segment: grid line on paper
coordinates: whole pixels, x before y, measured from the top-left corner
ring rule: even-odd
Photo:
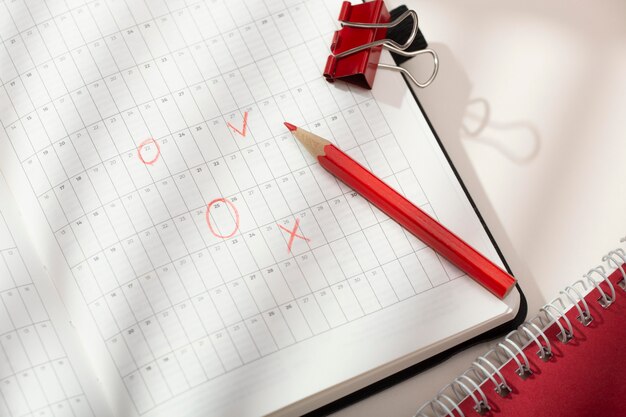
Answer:
[[[195,43],[189,44],[182,48],[154,57],[145,61],[135,61],[135,65],[119,69],[119,65],[117,72],[102,74],[102,77],[91,82],[88,84],[92,84],[99,81],[104,81],[104,78],[110,76],[139,67],[148,63],[154,62],[167,57],[199,45],[204,43],[208,48],[207,42],[217,38],[215,37],[212,38],[204,39]],[[88,43],[84,43],[73,49],[68,49],[63,53],[57,56],[53,57],[48,61],[42,63],[41,66],[48,65],[52,62],[68,55],[75,51],[81,51]],[[10,80],[7,80],[4,84],[0,84],[2,86],[18,79],[24,74],[32,73],[33,71],[37,71],[38,66],[35,66],[26,70],[20,75]],[[166,14],[159,16],[141,23],[136,23],[135,26],[138,27],[149,22],[156,22],[156,20],[165,16],[173,16],[174,11]],[[233,30],[239,30],[244,29],[252,24],[257,22],[252,22],[234,28]],[[84,87],[80,87],[74,90],[66,90],[66,95],[70,95],[82,89]],[[110,37],[120,35],[124,29],[120,29],[119,31],[108,35]],[[50,101],[43,104],[44,106],[53,102],[53,101],[61,96],[51,97]],[[218,70],[216,76],[224,77],[228,73],[224,73]],[[91,42],[92,44],[104,39],[103,37]],[[304,46],[304,43],[296,45],[296,47],[300,47]],[[15,67],[15,63],[9,55],[9,58]],[[30,54],[26,48],[26,52],[30,55]],[[179,10],[187,9],[188,8],[178,9]],[[259,19],[260,21],[264,19]]]
[[[307,161],[299,147],[288,149],[287,139],[273,130],[264,112],[274,112],[284,119],[287,115],[285,106],[291,103],[301,116],[306,111],[294,96],[301,89],[320,112],[320,118],[300,125],[329,130],[328,119],[332,116],[346,125],[352,136],[358,138],[359,132],[354,131],[347,118],[350,113],[363,120],[363,128],[371,139],[368,143],[356,141],[353,147],[346,147],[365,165],[379,163],[390,168],[388,179],[402,189],[401,176],[410,175],[419,188],[419,182],[410,168],[393,170],[386,154],[378,147],[379,155],[367,152],[364,145],[377,144],[381,136],[374,131],[361,106],[370,106],[383,124],[387,122],[373,99],[359,97],[349,89],[344,92],[336,92],[323,83],[321,93],[316,83],[300,75],[303,83],[294,83],[292,68],[283,65],[286,58],[295,63],[294,48],[305,48],[314,55],[312,39],[319,40],[321,33],[316,21],[314,37],[306,38],[302,28],[295,28],[303,42],[286,43],[285,48],[264,58],[276,69],[275,74],[283,85],[279,88],[268,79],[259,76],[266,93],[258,97],[238,66],[228,71],[218,70],[212,78],[205,77],[189,45],[173,50],[165,43],[166,54],[155,55],[142,32],[138,31],[146,47],[146,60],[124,69],[113,59],[114,67],[111,74],[104,73],[96,63],[97,79],[88,83],[71,52],[84,47],[93,62],[94,56],[83,34],[80,46],[61,55],[70,58],[77,70],[79,88],[71,91],[62,79],[69,102],[81,123],[71,133],[61,116],[54,97],[35,109],[34,101],[26,90],[32,109],[10,124],[19,123],[34,152],[19,158],[27,171],[29,163],[36,163],[50,187],[45,189],[28,177],[48,221],[78,284],[80,266],[94,277],[103,278],[105,271],[112,281],[93,284],[98,296],[88,298],[80,285],[81,292],[98,326],[105,324],[111,328],[98,328],[141,415],[163,402],[180,394],[179,389],[186,389],[268,355],[285,346],[303,341],[353,320],[400,302],[407,288],[415,295],[421,292],[408,278],[409,272],[399,260],[412,256],[412,265],[424,271],[427,267],[420,258],[428,249],[417,243],[403,230],[393,232],[395,237],[406,241],[407,254],[398,255],[389,234],[392,221],[366,204],[371,224],[362,224],[363,209],[356,206],[353,193],[333,179],[323,178],[316,174],[317,166]],[[204,169],[214,185],[221,182],[219,175],[227,175],[234,188],[231,193],[223,193],[219,185],[218,192],[246,213],[259,212],[245,196],[249,192],[256,192],[268,220],[264,223],[253,218],[229,240],[208,240],[194,216],[203,212],[206,207],[190,205],[176,176],[187,175],[201,200],[206,204],[199,175],[191,175],[195,169]],[[192,135],[193,127],[202,126],[212,139],[211,122],[224,122],[233,115],[246,114],[254,108],[258,111],[268,135],[251,127],[250,143],[243,142],[233,135],[232,151],[226,151],[216,141],[214,158],[208,159],[202,153],[199,164],[191,164],[184,156],[182,139],[178,140],[173,135],[187,134],[198,148],[198,138]],[[155,114],[165,128],[165,134],[154,139],[178,154],[181,162],[177,163],[164,155],[160,170],[144,171],[142,179],[133,179],[130,166],[135,151],[131,148],[122,150],[122,145],[114,139],[113,122],[119,124],[133,142],[131,124],[138,120],[152,138],[156,135]],[[184,117],[186,107],[172,95],[181,92],[191,95],[191,102],[198,110],[203,105],[191,91],[197,87],[204,87],[214,102],[218,100],[208,83],[218,80],[235,105],[231,108],[218,107],[212,118],[201,117],[199,124],[189,123]],[[293,218],[305,219],[306,214],[311,220],[310,226],[320,230],[324,242],[319,246],[304,243],[297,253],[278,254],[272,250],[279,242],[286,243],[286,236],[276,225],[291,225]],[[37,112],[46,106],[52,106],[65,131],[62,137],[38,149],[24,127],[30,114],[39,119]],[[199,296],[207,297],[210,304],[216,308],[219,299],[238,319],[227,318],[224,311],[217,312],[223,326],[211,330],[202,322],[202,331],[189,328],[181,316],[183,309],[193,311],[196,317],[204,313],[194,302]],[[131,107],[124,108],[114,99],[110,85],[105,82],[105,77],[127,71],[137,71],[139,79],[146,85],[146,101],[139,101],[122,75],[121,82],[130,97]],[[171,89],[165,67],[158,65],[157,60],[172,57],[179,51],[187,52],[201,79],[198,83],[189,84],[177,59],[171,64],[184,84],[181,88]],[[85,131],[86,140],[98,155],[93,164],[77,158],[81,169],[71,174],[61,155],[60,145],[66,142],[77,156],[78,150],[74,137]],[[130,183],[127,192],[104,195],[91,175],[98,166],[104,171],[103,177],[115,186],[114,172],[122,172]],[[339,230],[336,238],[326,238],[322,223],[313,213],[321,207],[337,226],[349,218],[354,230]],[[127,283],[136,283],[142,296],[148,301],[149,318],[138,315],[131,307],[132,301],[123,289]],[[97,105],[89,88],[99,82],[111,97],[115,113],[107,116]],[[208,285],[196,260],[206,253],[216,272],[230,267],[229,274]],[[115,152],[107,158],[88,129],[96,126],[106,131]],[[323,198],[317,203],[310,202],[303,186],[295,176],[299,170],[306,173]],[[256,167],[243,154],[249,150],[257,153],[263,161],[269,161],[265,181],[259,182],[254,176]],[[179,217],[186,217],[201,240],[200,248],[188,245],[180,224],[175,221]],[[269,254],[265,265],[252,255],[254,249],[244,233],[256,233]],[[299,4],[311,19],[306,3],[296,2],[283,11],[274,9],[268,18],[280,38],[290,28],[276,28],[274,16],[284,13],[291,19],[291,14]],[[175,268],[184,261],[191,262],[191,270],[200,280],[201,294],[183,281],[188,278]],[[162,288],[162,308],[152,304],[150,292],[141,280],[148,275]],[[163,94],[156,94],[147,75],[138,68],[142,64],[153,64],[155,73],[163,82]],[[116,203],[129,222],[129,229],[123,233],[118,231],[108,210]],[[180,129],[171,129],[162,100],[171,100],[173,109],[181,115]],[[334,253],[332,244],[342,245],[354,261],[350,271],[339,265],[339,256]],[[377,232],[381,242],[390,252],[391,260],[383,261],[371,239],[366,236],[368,231]],[[309,282],[310,278],[302,263],[306,259],[312,259],[307,266],[319,271],[325,285],[314,289]],[[162,226],[171,226],[174,234],[168,236],[181,242],[179,256],[173,256],[166,238],[161,234]],[[253,181],[247,189],[240,184],[239,172],[227,162],[233,158],[242,161],[238,168],[253,175]],[[228,33],[241,33],[245,25],[233,28],[206,39],[199,30],[201,40],[193,45],[201,44],[210,49],[209,40],[219,38],[223,43]],[[78,93],[89,98],[95,112],[94,118],[85,119],[78,104]],[[128,273],[118,272],[106,253],[115,250],[130,268]],[[84,178],[98,204],[80,198],[81,187],[76,180]],[[258,290],[248,278],[255,273],[267,290],[265,300],[254,298]],[[163,335],[165,341],[162,347],[153,345],[147,320]],[[104,230],[96,227],[96,217],[105,219],[111,235],[106,246]],[[325,249],[326,260],[337,265],[335,271],[323,265],[314,251]],[[237,99],[240,88],[245,88],[251,99],[250,103],[239,103]],[[337,111],[325,113],[323,98],[314,95],[314,90],[330,98],[326,101]],[[165,186],[171,193],[177,193],[177,208],[169,206]],[[130,241],[142,254],[144,266],[131,255]],[[59,207],[60,216],[56,221],[43,201]],[[251,58],[251,64],[260,69],[259,60],[244,42],[243,46]],[[290,205],[291,191],[302,197],[297,210]],[[242,302],[242,294],[236,293],[235,284],[244,287],[251,301]],[[404,284],[384,270],[392,267],[404,276]],[[239,253],[248,253],[250,265],[238,264],[236,260]],[[56,173],[48,161],[44,163],[44,156],[53,154],[59,169]],[[76,254],[69,258],[64,245],[70,241],[76,246]],[[375,266],[364,264],[363,251],[371,253]],[[337,191],[328,196],[323,181],[329,181]],[[153,23],[160,38],[166,36],[154,18],[146,21]],[[206,364],[207,356],[211,354],[221,371]],[[167,279],[180,284],[180,293],[174,294]],[[200,373],[191,372],[189,363],[202,364]],[[228,81],[231,75],[240,77],[242,87]],[[172,17],[174,31],[183,36],[178,21]],[[151,212],[155,203],[162,212],[162,218]],[[220,258],[234,260],[231,266],[219,264]],[[266,49],[271,50],[265,36],[260,36],[260,41]],[[210,170],[215,163],[224,165],[224,171]],[[133,352],[145,348],[147,357],[139,357]],[[293,277],[284,276],[287,265],[291,265]],[[148,203],[148,191],[156,195],[154,203]],[[285,168],[280,172],[271,162],[280,162]],[[431,207],[425,194],[420,206]],[[223,8],[229,19],[236,22],[228,8]],[[173,270],[173,278],[166,277],[165,268]],[[274,280],[281,283],[284,293],[279,293]],[[144,212],[145,219],[139,222],[137,210]],[[161,258],[153,258],[152,254],[159,252],[165,255]],[[99,40],[106,38],[97,26]],[[251,23],[257,30],[262,19]],[[303,164],[292,162],[296,154]],[[171,339],[173,334],[180,334],[181,340]],[[273,208],[280,208],[282,216],[273,212]],[[86,6],[87,13],[94,19],[92,10]],[[126,37],[121,40],[130,51]],[[366,293],[371,295],[371,299],[360,298]],[[222,13],[218,6],[210,12]],[[108,43],[102,45],[112,55]],[[74,14],[68,13],[71,20],[78,19]],[[269,270],[273,271],[273,276],[263,275]],[[325,3],[326,18],[331,19]],[[235,55],[225,43],[228,54]],[[84,241],[89,236],[93,236],[93,242]],[[436,286],[437,282],[429,282],[429,287]],[[48,62],[57,65],[54,57]],[[70,204],[70,195],[77,202]],[[339,203],[343,209],[332,208]],[[440,262],[429,254],[431,261]],[[137,201],[131,210],[131,200]],[[266,187],[273,188],[271,196]]]
[[[41,409],[60,401],[69,401],[79,397],[87,406],[86,412],[93,414],[91,406],[84,396],[83,391],[47,311],[39,295],[13,236],[0,210],[0,232],[9,234],[1,237],[3,242],[9,242],[9,246],[0,248],[0,269],[9,273],[0,277],[0,308],[4,315],[0,337],[0,354],[9,368],[0,369],[0,410],[5,410],[12,415],[20,415]],[[39,398],[37,403],[31,396],[36,389],[44,396]],[[49,395],[53,392],[57,393],[53,396]]]
[[[68,8],[66,11],[52,17],[47,21],[38,23],[33,26],[16,33],[8,39],[2,39],[0,36],[0,42],[6,45],[13,38],[20,36],[23,40],[23,35],[38,28],[41,25],[54,21],[59,17],[66,14],[72,15],[72,12],[81,10],[91,4],[102,2],[106,2],[106,0],[90,0],[84,4],[73,8]],[[170,10],[170,12],[162,15],[152,17],[152,18],[145,21],[135,22],[135,25],[121,28],[118,27],[118,31],[111,33],[106,36],[114,36],[119,34],[123,31],[135,26],[137,27],[146,23],[153,22],[166,16],[173,16],[174,13],[188,8],[194,5],[202,3],[201,1],[196,1],[196,2],[179,9]],[[77,49],[88,46],[86,42],[73,49],[68,49],[63,53],[54,57],[51,56],[50,62]],[[0,86],[4,85],[20,77],[18,76],[17,77],[7,80],[0,84]],[[25,69],[25,73],[35,70],[38,67],[36,66]],[[104,40],[105,36],[104,36],[91,41],[92,44],[99,41]],[[10,19],[14,22],[12,15]],[[45,61],[42,65],[46,63]],[[90,8],[89,11],[91,13]]]
[[[304,196],[304,194],[301,187],[295,180],[296,186]],[[287,200],[282,190],[279,187],[279,191],[285,201]],[[309,209],[312,212],[313,209],[307,201],[305,207]],[[284,81],[286,78],[278,66],[277,67],[283,78]],[[319,184],[313,175],[313,179],[319,189]],[[313,216],[318,227],[321,228],[317,219]],[[285,156],[279,146],[279,151],[286,160]],[[264,39],[262,43],[265,43],[266,48],[270,49]],[[327,283],[329,282],[328,277],[324,276],[325,279]],[[272,174],[273,181],[276,181],[276,177]],[[298,266],[299,271],[300,269],[300,273],[303,273],[299,265]],[[330,214],[337,220],[334,213]],[[283,119],[286,117],[283,113]],[[334,254],[331,255],[336,258]],[[340,309],[344,310],[340,306]],[[290,49],[287,50],[290,52]],[[315,97],[312,98],[315,100]],[[311,249],[310,247],[309,245],[309,249]],[[323,270],[322,273],[324,275]],[[317,259],[316,262],[317,264]],[[319,268],[319,263],[318,266]]]
[[[329,290],[330,288],[339,284],[346,284],[349,280],[357,277],[361,275],[365,275],[372,272],[380,269],[380,267],[376,267],[369,270],[364,270],[363,273],[351,276],[347,276],[346,279],[332,284],[315,291],[317,292],[325,290]],[[188,303],[193,300],[196,296],[192,296],[188,298],[181,301],[177,304],[170,305],[161,310],[153,310],[153,315],[157,315],[165,312],[174,308],[178,305]],[[128,327],[120,329],[122,333],[123,332],[135,327],[137,323],[135,323]],[[267,313],[268,312],[274,310],[274,307],[266,310],[259,310],[259,314]],[[297,301],[295,298],[282,305],[287,304]],[[216,287],[207,288],[207,293],[216,288]],[[92,304],[101,300],[107,295],[104,296],[94,301]],[[252,315],[250,316],[242,316],[242,318],[247,319],[253,317]],[[281,307],[277,302],[276,307]],[[270,265],[267,267],[272,267],[277,265]],[[395,303],[402,301],[401,299]],[[116,292],[117,290],[111,291]],[[304,255],[308,253],[302,254]],[[232,280],[231,282],[236,280]]]
[[[135,62],[135,65],[130,67],[126,68],[120,70],[118,66],[118,72],[126,71],[131,68],[136,68],[150,61],[154,62],[159,59],[161,59],[168,56],[181,51],[190,47],[191,46],[197,45],[201,43],[205,43],[210,40],[215,38],[210,38],[208,39],[203,39],[195,44],[187,45],[183,48],[178,50],[171,51],[168,53],[154,57],[150,60],[145,61]],[[48,62],[50,62],[62,56],[66,55],[71,52],[80,49],[87,44],[83,44],[72,50],[69,50],[64,54],[53,58],[49,61],[41,64],[44,65]],[[174,11],[154,18],[148,22],[156,22],[157,18],[162,18],[166,15],[173,15]],[[241,26],[234,27],[234,30],[240,30],[250,25],[250,22]],[[80,89],[80,88],[70,91],[68,89],[67,94],[70,94]],[[24,70],[24,74],[27,74],[33,70],[31,69]],[[223,76],[226,74],[219,71],[218,70],[217,75]],[[144,24],[148,21],[141,23],[138,23],[134,26],[138,26]],[[112,34],[114,35],[121,34],[121,30]],[[14,66],[16,65],[10,56],[9,57]],[[94,81],[103,81],[103,77],[99,79]],[[116,73],[109,74],[105,74],[108,76]],[[297,47],[303,46],[298,44]],[[260,22],[264,19],[259,19]],[[30,54],[26,49],[26,52]],[[32,68],[36,70],[36,67]],[[178,24],[175,22],[176,26]],[[107,36],[112,36],[111,34]]]
[[[171,173],[168,168],[166,163],[165,165],[166,169],[170,175],[171,178]],[[178,188],[176,184],[174,183],[176,188]],[[161,237],[161,243],[163,244]],[[197,314],[200,312],[196,311]],[[181,324],[179,320],[179,325]],[[143,247],[143,241],[141,244],[142,244]],[[160,72],[160,70],[156,69]],[[145,124],[145,120],[144,118],[144,122]],[[145,247],[144,245],[144,249],[145,251]],[[193,308],[195,309],[195,305]],[[159,31],[161,30],[159,29],[158,29]],[[160,75],[163,76],[163,74]],[[143,74],[142,77],[143,79]],[[152,91],[151,94],[152,96]],[[171,299],[170,302],[171,304]],[[144,81],[145,83],[145,80]],[[160,110],[159,111],[160,113]],[[162,115],[161,116],[162,118]],[[142,117],[143,119],[143,116]],[[196,185],[197,187],[197,184]],[[180,193],[180,190],[179,191]],[[169,212],[169,209],[168,210]],[[171,216],[171,213],[170,214]],[[182,241],[182,238],[181,239]]]
[[[149,226],[143,229],[136,229],[133,234],[122,237],[122,240],[139,234],[144,233],[169,221],[168,219],[166,221]],[[187,212],[177,215],[180,216],[191,216],[193,212],[204,211],[206,207],[205,205],[193,208]],[[258,189],[260,187],[256,186],[233,195],[224,197],[227,199],[232,199],[245,192]],[[268,226],[275,225],[274,221],[269,223],[257,225],[257,230]],[[337,196],[338,197],[354,196],[354,192],[349,191]],[[293,216],[289,215],[283,218],[275,219],[279,222],[284,222]],[[136,192],[132,192],[126,195],[120,196],[119,200],[120,200]],[[383,222],[390,221],[390,219],[386,218],[375,224],[380,224]],[[306,207],[310,211],[318,207],[321,205],[316,205],[313,207]],[[66,229],[63,227],[53,231],[56,233]],[[204,248],[210,248],[221,243],[216,243]],[[103,247],[102,250],[106,250],[115,245],[110,245],[112,246]],[[425,203],[420,207],[428,207],[429,203]],[[357,232],[356,231],[343,236],[345,237],[349,236]],[[76,266],[76,264],[68,264],[72,267]],[[299,213],[304,212],[307,210],[300,210]],[[335,240],[329,240],[328,243],[331,243]],[[152,183],[148,185],[154,185],[157,183]],[[239,234],[232,236],[234,237],[239,236]],[[160,264],[156,267],[164,265],[165,264]],[[334,216],[334,214],[330,213]]]

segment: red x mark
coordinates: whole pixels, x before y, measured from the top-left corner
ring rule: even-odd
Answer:
[[[248,112],[244,112],[243,124],[243,128],[241,131],[235,127],[229,122],[227,122],[227,125],[236,132],[242,136],[245,137],[247,132],[247,126]]]
[[[289,240],[288,243],[288,252],[291,253],[292,246],[295,238],[296,237],[300,238],[308,242],[310,241],[310,239],[304,236],[300,235],[296,233],[298,229],[300,221],[300,219],[296,217],[295,224],[293,230],[290,230],[283,226],[279,224],[278,225],[279,227],[290,234]]]

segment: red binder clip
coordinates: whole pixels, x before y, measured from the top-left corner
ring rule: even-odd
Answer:
[[[407,10],[391,23],[390,16],[383,0],[376,0],[356,5],[352,5],[348,0],[343,2],[338,19],[342,25],[341,29],[335,32],[331,45],[331,53],[328,58],[324,71],[324,75],[329,82],[339,79],[370,89],[372,88],[377,68],[381,67],[402,72],[416,85],[423,88],[431,84],[438,72],[438,56],[432,49],[424,49],[416,51],[405,51],[414,40],[418,32],[418,16],[414,10]],[[382,47],[400,55],[411,57],[422,54],[430,54],[433,58],[434,68],[430,77],[424,82],[419,82],[405,69],[397,66],[379,63]],[[409,38],[401,44],[392,39],[387,38],[387,29],[396,26],[409,17],[413,19],[413,26]]]

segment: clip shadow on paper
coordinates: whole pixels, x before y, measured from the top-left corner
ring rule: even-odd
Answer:
[[[540,149],[540,138],[537,129],[529,123],[524,121],[502,122],[492,120],[490,106],[486,99],[480,98],[475,98],[468,101],[466,109],[460,128],[463,133],[471,140],[493,147],[510,160],[519,164],[529,162],[536,157]]]

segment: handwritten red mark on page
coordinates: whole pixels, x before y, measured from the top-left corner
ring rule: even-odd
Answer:
[[[160,147],[157,141],[153,138],[149,138],[140,143],[137,149],[138,157],[142,163],[148,165],[152,165],[159,159],[161,152]],[[145,159],[143,152],[149,155],[153,155],[151,159]],[[154,150],[152,149],[152,145],[154,145]]]
[[[294,241],[296,237],[300,238],[308,242],[310,241],[310,239],[302,235],[298,234],[297,233],[300,222],[300,218],[296,218],[295,223],[293,230],[290,230],[283,226],[279,224],[278,225],[279,227],[290,234],[289,240],[288,243],[288,252],[291,253],[292,246]]]
[[[243,127],[241,131],[230,123],[231,122],[227,122],[227,125],[236,132],[242,136],[245,137],[247,132],[247,126],[248,112],[244,112],[243,125]]]
[[[205,215],[207,224],[210,230],[213,235],[219,238],[229,238],[235,235],[239,228],[240,222],[239,212],[234,204],[230,201],[224,198],[216,198],[210,202],[207,206],[206,213]],[[210,212],[213,207],[218,208],[222,205],[219,203],[223,203],[231,209],[233,213],[234,221],[234,228],[232,232],[227,235],[223,235],[216,231],[213,226],[211,222]]]

